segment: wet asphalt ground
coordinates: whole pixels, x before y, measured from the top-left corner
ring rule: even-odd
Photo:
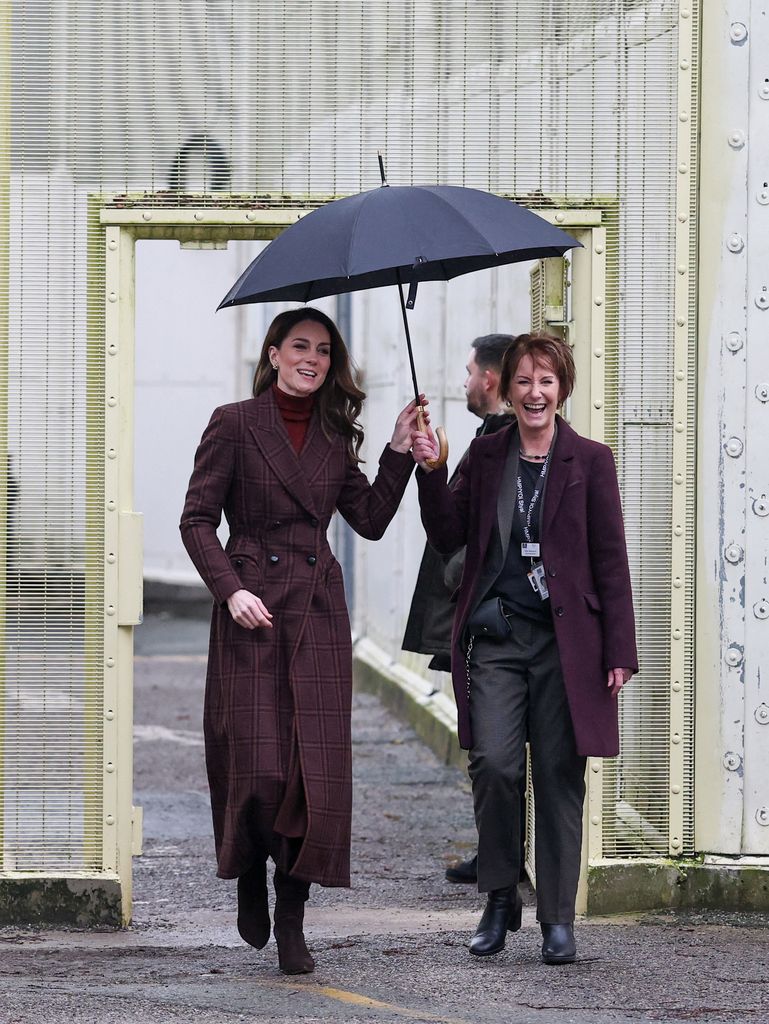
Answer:
[[[235,929],[235,884],[215,878],[201,726],[207,627],[202,621],[152,616],[136,631],[135,802],[144,807],[144,854],[134,861],[134,922],[129,930],[100,932],[0,930],[0,1024],[168,1024],[179,1021],[207,1024],[241,1021],[288,1022],[442,1022],[446,1024],[624,1024],[641,1021],[761,1024],[769,1020],[769,921],[766,916],[644,914],[634,918],[584,920],[577,924],[579,959],[573,966],[554,968],[541,965],[533,893],[526,891],[523,928],[499,955],[482,961],[470,957],[466,946],[483,906],[474,888],[446,883],[443,870],[454,855],[467,856],[475,847],[468,786],[463,773],[440,763],[405,724],[396,720],[370,695],[356,694],[354,713],[355,810],[353,828],[353,889],[313,891],[306,919],[308,942],[318,964],[314,975],[290,979],[279,974],[274,941],[260,952],[242,944]]]

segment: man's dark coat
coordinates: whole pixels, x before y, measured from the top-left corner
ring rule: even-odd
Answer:
[[[580,436],[557,416],[557,434],[544,493],[540,537],[542,557],[546,569],[552,615],[578,751],[581,756],[615,756],[619,749],[617,701],[607,687],[607,669],[621,667],[638,670],[632,597],[617,476],[610,448]],[[429,541],[438,551],[449,552],[467,544],[464,572],[458,593],[452,640],[452,677],[458,712],[459,740],[464,749],[472,746],[464,641],[465,625],[501,568],[488,553],[502,550],[499,520],[510,522],[509,507],[514,494],[499,495],[508,452],[518,445],[517,424],[494,434],[474,439],[455,485],[449,491],[445,469],[417,473],[422,518]]]
[[[363,538],[379,539],[397,510],[414,465],[412,457],[385,448],[374,484],[350,462],[342,436],[325,437],[315,410],[299,457],[295,453],[271,390],[256,398],[216,409],[198,448],[181,523],[182,541],[214,598],[204,714],[204,727],[219,876],[236,878],[266,853],[290,773],[292,752],[298,750],[307,808],[307,831],[291,873],[302,879],[335,886],[349,886],[351,799],[351,637],[341,569],[329,548],[325,532],[336,508]],[[273,616],[273,628],[244,629],[234,622],[225,603],[229,596],[243,587],[260,597]],[[223,510],[231,532],[224,550],[215,533]]]
[[[425,547],[416,582],[402,644],[403,650],[433,655],[429,668],[450,672],[451,638],[455,607],[451,597],[459,582],[464,560],[464,547],[450,555],[441,555],[428,543]],[[493,433],[511,424],[511,414],[488,414],[476,433],[476,437]],[[448,482],[451,488],[458,478],[460,469],[467,456],[465,451]]]

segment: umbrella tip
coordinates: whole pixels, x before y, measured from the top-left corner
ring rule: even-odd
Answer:
[[[377,153],[380,172],[381,182],[381,186],[387,186],[386,176],[384,166],[382,154],[381,150],[378,150]]]

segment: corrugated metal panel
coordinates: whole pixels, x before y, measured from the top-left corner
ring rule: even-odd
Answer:
[[[0,137],[3,203],[9,214],[0,235],[0,269],[6,270],[0,322],[7,351],[7,402],[2,418],[10,458],[5,679],[3,723],[4,869],[53,871],[98,868],[101,845],[101,739],[103,495],[103,236],[89,209],[89,196],[118,192],[126,203],[158,205],[285,202],[352,192],[379,184],[375,150],[383,149],[390,182],[433,181],[472,185],[517,197],[535,208],[552,205],[596,206],[607,213],[607,425],[620,465],[638,610],[643,674],[623,699],[624,757],[606,773],[605,844],[607,854],[667,853],[666,759],[670,629],[666,510],[670,501],[671,350],[678,4],[670,2],[567,3],[419,0],[273,2],[140,0],[133,3],[71,1],[11,3],[10,136]],[[623,822],[635,814],[644,829],[643,844]],[[685,585],[693,578],[690,550]]]

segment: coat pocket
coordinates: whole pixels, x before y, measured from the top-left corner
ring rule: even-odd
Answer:
[[[584,595],[585,600],[588,607],[591,611],[597,614],[601,614],[601,604],[597,594],[585,592]]]

